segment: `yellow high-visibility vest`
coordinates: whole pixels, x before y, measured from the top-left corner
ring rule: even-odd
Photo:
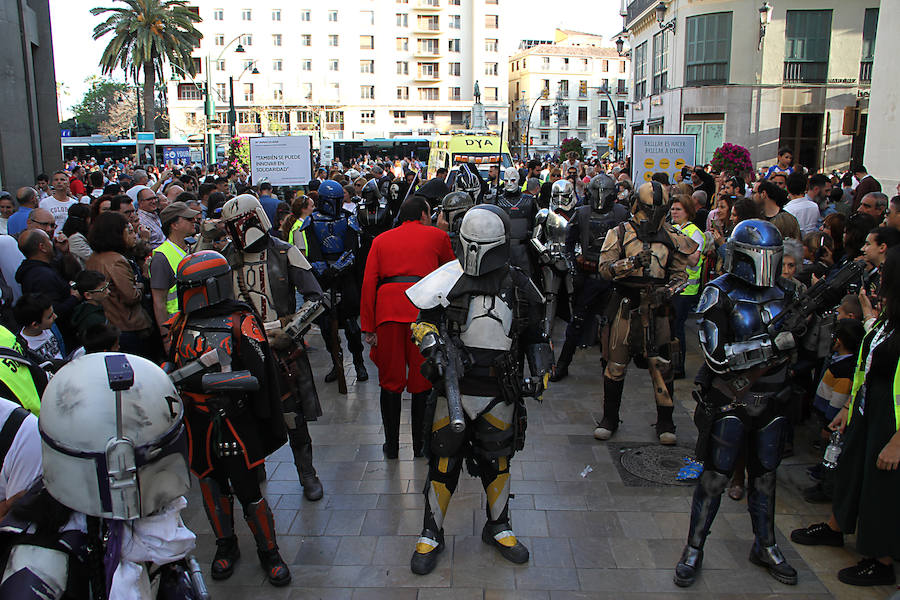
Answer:
[[[186,256],[186,252],[169,240],[167,238],[165,242],[153,250],[153,254],[160,253],[164,255],[173,271],[173,274],[177,275],[177,268],[181,260]],[[168,289],[166,299],[166,311],[170,317],[178,312],[177,287],[177,283],[173,282],[173,285]]]

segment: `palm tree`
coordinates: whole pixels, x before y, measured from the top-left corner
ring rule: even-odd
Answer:
[[[124,5],[119,7],[97,7],[90,10],[91,14],[95,16],[105,13],[111,13],[105,21],[94,28],[93,36],[95,40],[111,32],[114,34],[100,59],[103,74],[110,74],[117,68],[121,68],[137,83],[142,71],[144,78],[143,95],[145,128],[152,131],[155,120],[156,105],[154,97],[157,77],[164,78],[162,67],[165,59],[192,76],[196,74],[196,68],[190,53],[198,46],[203,36],[193,25],[202,19],[186,6],[186,0],[113,0]]]

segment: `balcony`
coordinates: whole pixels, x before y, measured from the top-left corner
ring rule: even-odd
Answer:
[[[440,25],[421,25],[417,24],[414,29],[414,34],[419,35],[439,35],[443,33]]]
[[[625,27],[629,28],[634,21],[649,9],[656,6],[658,4],[658,0],[632,0],[628,5],[626,10]]]
[[[871,82],[872,70],[873,62],[870,60],[866,61],[861,61],[860,65],[859,82],[861,84],[870,84]]]
[[[414,76],[413,80],[417,82],[437,82],[441,80],[440,74],[434,74],[418,73]]]
[[[415,58],[434,59],[439,59],[443,57],[442,53],[438,50],[433,51],[422,49],[418,49],[414,51],[413,55]]]
[[[826,83],[827,77],[828,64],[826,61],[816,62],[799,62],[785,61],[784,66],[783,79],[784,83],[796,83],[819,84]]]
[[[441,10],[440,1],[438,0],[414,0],[414,3],[412,7],[412,10],[423,12],[437,12]]]

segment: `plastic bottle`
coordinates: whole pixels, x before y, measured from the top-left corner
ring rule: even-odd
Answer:
[[[831,435],[829,443],[825,450],[822,462],[823,466],[828,469],[835,469],[840,455],[842,451],[843,440],[840,431],[834,431]]]

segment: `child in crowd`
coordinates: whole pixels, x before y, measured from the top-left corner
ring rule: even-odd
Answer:
[[[20,334],[21,338],[26,342],[29,349],[41,362],[63,360],[62,345],[50,329],[57,318],[48,295],[31,293],[23,295],[15,305],[13,310],[16,322],[23,324]]]
[[[77,335],[77,339],[83,344],[85,332],[91,327],[97,324],[106,324],[108,321],[101,302],[109,295],[109,281],[103,273],[93,270],[85,270],[78,274],[75,280],[75,288],[81,295],[83,301],[73,309],[71,317],[71,324]]]
[[[97,323],[87,328],[84,334],[83,339],[85,353],[108,352],[115,352],[119,351],[119,340],[120,330],[115,326],[108,323]]]

